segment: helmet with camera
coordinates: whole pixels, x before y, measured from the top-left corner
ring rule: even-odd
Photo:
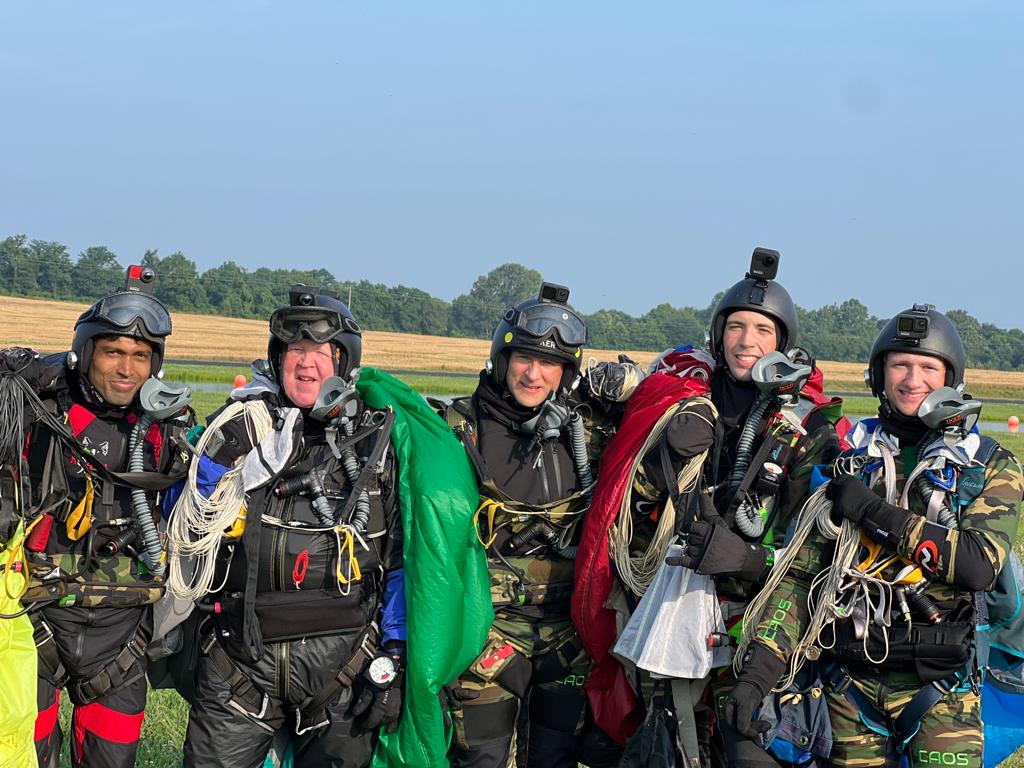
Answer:
[[[335,374],[348,381],[352,372],[361,363],[362,337],[361,330],[350,311],[334,291],[297,284],[289,289],[289,304],[274,311],[270,319],[270,334],[268,342],[268,362],[273,378],[279,382],[281,357],[287,346],[305,337],[317,343],[329,342],[335,350]]]

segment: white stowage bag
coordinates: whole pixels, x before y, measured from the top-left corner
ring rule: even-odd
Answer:
[[[708,637],[712,632],[725,633],[725,625],[715,593],[713,579],[681,566],[668,565],[663,561],[656,575],[612,649],[615,656],[659,677],[701,679],[713,668],[731,663],[731,650],[727,647],[708,648]],[[666,558],[683,555],[684,547],[675,543],[667,549]]]

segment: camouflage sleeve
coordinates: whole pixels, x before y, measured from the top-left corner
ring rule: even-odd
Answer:
[[[781,542],[789,528],[792,520],[803,506],[811,492],[810,483],[814,467],[819,464],[830,464],[839,453],[839,444],[834,426],[822,417],[818,423],[809,424],[809,433],[800,440],[797,446],[796,455],[791,462],[787,478],[780,493],[778,510],[773,527],[776,542]]]
[[[901,541],[901,554],[915,561],[932,574],[933,578],[959,588],[971,591],[991,589],[1008,556],[1016,535],[1024,484],[1020,465],[1011,452],[1000,448],[993,455],[985,469],[983,486],[979,494],[961,513],[959,531],[928,522],[923,516],[913,514]]]

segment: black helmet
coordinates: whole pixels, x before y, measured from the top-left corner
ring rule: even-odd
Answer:
[[[959,334],[952,322],[943,314],[926,304],[914,304],[912,308],[903,311],[887,322],[872,345],[867,373],[868,385],[875,396],[882,397],[884,390],[884,374],[883,370],[886,354],[893,351],[915,353],[941,358],[947,366],[945,385],[960,390],[964,384],[966,361],[965,350]]]
[[[304,337],[319,343],[330,342],[339,354],[335,362],[337,375],[348,381],[352,371],[360,365],[362,341],[360,328],[347,306],[332,291],[296,284],[289,289],[289,304],[274,311],[270,319],[270,335],[268,343],[268,361],[274,379],[280,383],[280,358],[286,346]]]
[[[587,339],[587,331],[582,318],[568,304],[569,288],[546,282],[541,284],[540,297],[526,300],[507,310],[499,322],[492,338],[488,367],[495,383],[499,388],[505,385],[510,350],[516,349],[553,359],[565,365],[560,387],[568,387],[580,371],[583,347]]]
[[[151,293],[155,276],[152,269],[132,265],[127,271],[127,279],[125,289],[101,298],[81,315],[76,322],[71,351],[76,355],[78,369],[83,376],[89,371],[95,338],[103,336],[127,336],[148,342],[153,349],[151,369],[152,376],[158,374],[162,367],[166,337],[170,335],[172,328],[170,316],[165,306]]]
[[[754,311],[771,318],[777,325],[777,350],[784,352],[796,344],[798,333],[798,322],[794,304],[787,290],[774,280],[780,258],[779,252],[757,247],[752,258],[751,271],[747,272],[745,278],[732,286],[723,296],[716,306],[711,322],[710,339],[711,350],[716,357],[720,356],[725,323],[729,314],[738,311]]]

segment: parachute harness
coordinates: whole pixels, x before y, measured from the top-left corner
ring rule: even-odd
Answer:
[[[632,511],[633,484],[630,483],[624,495],[615,521],[609,530],[609,552],[624,585],[637,596],[643,596],[663,561],[669,545],[675,534],[677,512],[682,515],[682,510],[676,510],[672,500],[672,493],[668,495],[660,512],[656,529],[647,549],[635,555],[629,550],[633,534]],[[683,407],[685,403],[677,403],[659,418],[630,466],[630,477],[636,473],[645,455],[659,444],[670,421]],[[675,479],[681,494],[692,492],[699,481],[702,465],[709,451],[705,451],[688,459]],[[688,399],[686,405],[707,405],[712,415],[710,421],[698,411],[692,412],[713,426],[718,414],[710,399],[701,396]]]
[[[909,633],[911,628],[911,614],[905,593],[908,585],[922,584],[926,579],[921,567],[897,554],[880,559],[881,546],[861,537],[860,528],[846,518],[838,528],[831,520],[831,503],[825,498],[825,484],[810,496],[799,514],[792,540],[776,563],[764,587],[748,608],[741,636],[741,646],[745,647],[754,640],[757,627],[775,589],[782,581],[810,532],[816,527],[826,539],[837,541],[833,564],[820,572],[811,583],[808,595],[809,625],[790,655],[788,673],[774,690],[779,691],[789,687],[806,660],[817,660],[821,650],[835,647],[834,622],[841,619],[855,618],[886,628],[890,627],[894,593]],[[927,446],[907,479],[900,497],[896,498],[896,473],[893,447],[877,432],[871,436],[870,446],[881,458],[881,465],[871,472],[869,486],[874,487],[881,473],[887,502],[908,509],[911,489],[921,494],[928,506],[927,519],[950,528],[957,525],[956,517],[945,502],[943,491],[929,484],[929,477],[950,467],[961,467],[975,462],[966,449],[943,436]],[[831,475],[858,474],[865,470],[871,458],[866,454],[836,459]],[[863,631],[863,648],[866,661],[878,665],[888,658],[888,632],[878,633],[884,649],[880,658],[873,658],[869,651],[869,632]],[[890,580],[881,576],[884,570],[901,562],[905,564]],[[742,654],[736,654],[733,667],[738,672],[742,663]],[[862,558],[866,547],[869,557]]]
[[[245,490],[242,474],[244,462],[239,462],[224,475],[208,499],[200,493],[197,486],[199,460],[193,460],[190,465],[186,485],[173,510],[167,528],[170,567],[167,586],[175,596],[188,600],[197,600],[211,591],[216,567],[216,556],[226,529],[230,528],[245,505]],[[241,414],[253,446],[273,430],[273,419],[263,400],[233,401],[214,420],[203,433],[196,447],[196,456],[202,455],[208,443],[224,424]]]

